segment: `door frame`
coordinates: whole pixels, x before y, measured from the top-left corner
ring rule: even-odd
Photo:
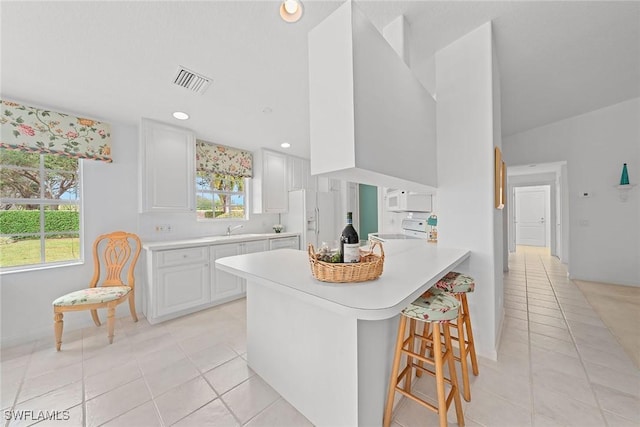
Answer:
[[[509,192],[508,190],[509,205],[513,207],[513,210],[509,212],[508,219],[509,249],[510,252],[515,252],[516,248],[515,217],[515,188],[520,187],[549,186],[549,200],[546,200],[550,207],[550,217],[547,222],[550,229],[550,239],[549,243],[550,253],[553,256],[558,256],[557,252],[556,235],[556,228],[555,226],[558,222],[556,199],[556,182],[553,180],[544,180],[542,181],[533,181],[524,183],[512,184],[508,185]]]

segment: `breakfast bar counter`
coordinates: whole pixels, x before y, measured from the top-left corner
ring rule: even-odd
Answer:
[[[385,261],[382,276],[373,281],[339,284],[321,282],[312,277],[307,252],[287,249],[222,258],[216,261],[217,268],[242,277],[247,280],[247,357],[249,366],[316,426],[381,426],[387,384],[391,366],[400,311],[443,276],[469,257],[469,250],[445,248],[430,244],[423,240],[404,240],[384,243]]]

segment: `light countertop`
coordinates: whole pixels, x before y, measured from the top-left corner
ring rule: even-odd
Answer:
[[[160,250],[181,248],[214,244],[237,243],[247,241],[263,240],[277,238],[294,237],[300,235],[297,233],[285,232],[279,233],[260,233],[232,234],[229,236],[223,235],[198,237],[175,240],[157,241],[145,242],[142,248],[149,250]]]
[[[222,270],[268,287],[274,290],[298,297],[302,300],[348,316],[366,320],[380,320],[395,316],[409,303],[434,284],[444,275],[469,257],[470,251],[465,249],[447,248],[429,244],[423,240],[397,240],[384,243],[385,258],[383,274],[377,279],[369,282],[337,284],[318,281],[312,276],[307,251],[287,249],[228,257],[217,260],[216,267]]]

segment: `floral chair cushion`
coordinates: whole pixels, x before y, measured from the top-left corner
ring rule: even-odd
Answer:
[[[408,317],[423,321],[443,323],[457,318],[460,304],[453,296],[441,292],[435,293],[428,290],[403,310],[402,314]]]
[[[470,276],[465,275],[457,272],[449,272],[434,285],[436,288],[452,293],[464,293],[473,292],[475,287],[475,283],[474,279]]]
[[[106,287],[101,287],[89,288],[69,293],[56,299],[53,303],[54,306],[66,306],[102,303],[116,300],[128,294],[131,290],[131,288],[126,286],[110,286]]]

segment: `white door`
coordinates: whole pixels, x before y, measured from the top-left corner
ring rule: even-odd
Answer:
[[[547,220],[546,215],[547,210],[546,207],[546,192],[544,187],[524,187],[515,189],[515,205],[516,245],[543,246],[547,246],[546,233]]]

